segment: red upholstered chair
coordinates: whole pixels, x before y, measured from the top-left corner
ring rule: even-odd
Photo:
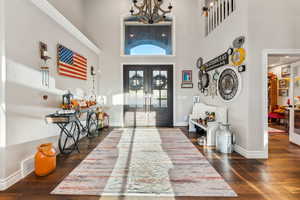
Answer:
[[[285,119],[284,112],[280,112],[277,110],[280,110],[280,107],[278,106],[274,106],[271,112],[269,112],[268,116],[269,120],[270,120],[274,119],[278,121],[279,124],[281,119]]]

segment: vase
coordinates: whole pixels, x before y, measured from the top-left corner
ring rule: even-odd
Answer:
[[[43,144],[38,147],[35,156],[35,174],[38,176],[46,176],[48,175],[55,170],[56,166],[56,151],[51,143],[47,144]]]
[[[216,132],[216,145],[217,151],[218,151],[225,154],[229,154],[233,152],[234,145],[235,141],[235,137],[233,133],[230,128],[230,125],[228,124],[220,124],[219,127]]]

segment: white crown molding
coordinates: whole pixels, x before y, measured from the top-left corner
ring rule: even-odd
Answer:
[[[60,25],[68,32],[84,44],[98,55],[102,52],[101,51],[99,47],[98,47],[92,42],[77,28],[65,17],[52,5],[46,0],[31,0],[31,2],[47,15]]]

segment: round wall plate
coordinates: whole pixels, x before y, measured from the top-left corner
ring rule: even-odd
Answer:
[[[208,73],[206,71],[204,74],[203,72],[202,81],[201,79],[204,88],[207,88],[209,86],[210,82],[210,77]]]
[[[218,81],[219,75],[220,75],[218,71],[219,70],[215,70],[213,74],[213,79],[214,81]]]
[[[199,84],[201,87],[201,88],[199,87],[199,89],[204,89],[208,87],[209,85],[210,80],[208,79],[210,78],[208,73],[204,71],[200,70],[199,73]]]
[[[241,36],[237,38],[233,41],[233,47],[236,48],[240,48],[244,45],[246,38],[243,36]]]
[[[236,68],[230,67],[226,67],[221,71],[219,79],[217,84],[218,92],[220,99],[225,102],[231,102],[235,100],[237,98],[241,91],[242,85],[242,80],[240,74]]]
[[[235,49],[231,57],[231,59],[233,66],[239,66],[244,63],[244,62],[246,58],[246,52],[244,48],[238,48],[240,49]]]
[[[200,69],[202,67],[203,63],[203,59],[201,56],[199,59],[198,57],[197,63],[198,64],[196,64],[198,69]]]

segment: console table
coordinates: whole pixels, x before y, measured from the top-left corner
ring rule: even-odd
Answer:
[[[98,118],[96,112],[96,106],[86,108],[67,113],[57,113],[51,114],[46,116],[46,122],[49,123],[55,124],[61,129],[59,137],[58,144],[59,149],[62,154],[69,154],[76,150],[80,152],[78,147],[80,136],[85,134],[89,137],[95,137],[98,132],[99,123],[98,122]],[[80,117],[82,114],[86,114],[85,125],[81,121]]]

